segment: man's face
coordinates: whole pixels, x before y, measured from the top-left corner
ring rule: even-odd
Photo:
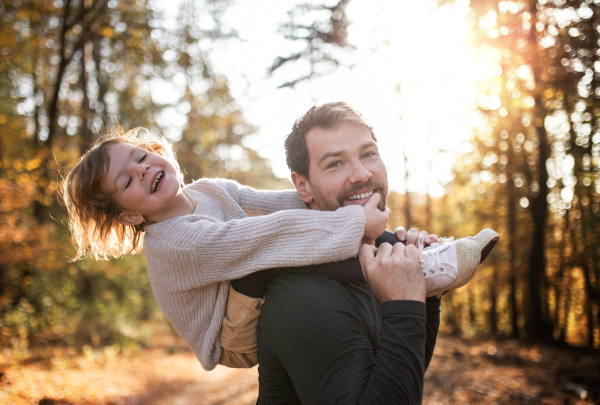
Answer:
[[[387,172],[379,154],[377,145],[367,129],[345,123],[341,123],[333,127],[329,128],[316,127],[307,133],[306,140],[310,158],[309,167],[309,180],[293,171],[292,179],[300,196],[304,202],[308,203],[311,209],[332,211],[343,206],[356,204],[365,205],[372,193],[379,193],[381,198],[378,208],[383,211],[385,207],[385,200],[387,193]]]

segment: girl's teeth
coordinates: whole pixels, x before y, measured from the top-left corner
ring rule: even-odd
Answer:
[[[156,179],[154,183],[152,188],[152,192],[154,192],[157,184],[160,179],[162,178],[163,174],[161,173],[160,172]]]

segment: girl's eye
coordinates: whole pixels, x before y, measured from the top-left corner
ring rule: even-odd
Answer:
[[[131,177],[130,177],[127,182],[125,188],[126,189],[127,189],[131,182]]]
[[[143,162],[147,156],[146,152],[141,158],[140,157],[139,163]]]

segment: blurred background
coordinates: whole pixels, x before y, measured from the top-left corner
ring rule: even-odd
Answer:
[[[416,227],[443,236],[467,237],[488,226],[500,232],[501,242],[467,287],[445,295],[441,333],[463,339],[510,342],[598,353],[600,342],[600,0],[493,1],[294,0],[3,0],[0,9],[0,312],[1,377],[10,367],[43,360],[48,367],[70,368],[61,359],[80,356],[103,361],[163,345],[170,354],[182,349],[152,296],[142,255],[98,262],[87,260],[69,263],[74,251],[69,239],[65,210],[56,193],[63,176],[101,134],[141,126],[173,143],[187,183],[202,177],[226,177],[257,188],[291,188],[282,144],[294,121],[315,104],[343,100],[360,109],[373,126],[389,173],[391,219],[388,227]],[[498,350],[483,349],[491,357]]]

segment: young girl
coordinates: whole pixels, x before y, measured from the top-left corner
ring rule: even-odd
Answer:
[[[154,294],[162,310],[178,332],[190,346],[205,369],[211,371],[218,363],[235,367],[249,367],[256,364],[256,324],[266,283],[244,277],[261,270],[272,269],[257,274],[268,278],[281,271],[294,271],[293,267],[340,261],[356,256],[363,238],[374,239],[384,232],[389,213],[377,210],[379,197],[376,193],[365,206],[353,205],[330,211],[309,210],[294,191],[259,191],[224,179],[202,179],[186,187],[170,146],[165,142],[139,135],[143,130],[135,129],[122,135],[103,138],[81,158],[65,179],[62,191],[69,214],[71,232],[78,251],[73,260],[88,256],[96,258],[117,257],[130,252],[139,253],[142,245]],[[450,277],[440,264],[440,247],[421,261],[430,291],[437,296],[441,281],[446,290],[459,287],[470,279],[479,263],[482,244],[464,240],[464,251],[468,253],[468,265],[462,273],[454,257],[454,274]],[[315,267],[315,272],[346,282],[365,282],[356,258],[337,264]],[[239,291],[231,287],[231,280],[236,280]]]

